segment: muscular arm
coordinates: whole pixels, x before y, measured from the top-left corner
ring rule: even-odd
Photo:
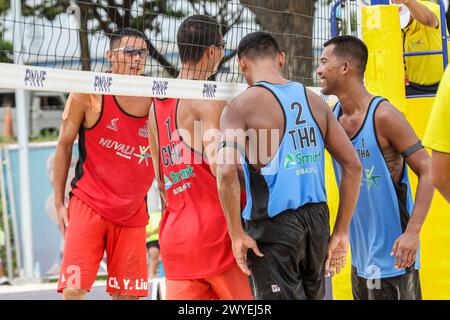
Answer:
[[[73,144],[77,136],[85,117],[85,113],[89,105],[89,97],[83,94],[71,93],[65,107],[65,115],[60,128],[60,132],[55,155],[54,174],[55,206],[58,213],[58,217],[60,221],[60,227],[63,234],[68,224],[66,209],[64,205],[65,190],[68,173],[71,162]]]
[[[362,173],[362,169],[361,164],[353,147],[345,132],[333,115],[330,112],[327,134],[325,139],[326,147],[331,156],[339,163],[342,168],[342,175],[339,190],[339,198],[340,198],[335,226],[333,232],[336,233],[348,233],[349,226],[356,204],[358,198]]]
[[[439,24],[439,20],[433,12],[428,8],[417,1],[415,0],[403,0],[399,1],[395,1],[398,3],[402,3],[403,2],[409,9],[413,18],[415,19],[420,23],[429,27],[436,28],[438,28]]]
[[[332,113],[328,105],[318,96],[312,92],[308,92],[308,98],[324,135],[325,147],[333,158],[339,163],[342,168],[342,175],[339,190],[339,203],[337,215],[332,235],[330,239],[325,270],[326,274],[334,275],[334,272],[339,273],[340,269],[344,267],[349,244],[348,235],[350,222],[356,205],[359,194],[362,171],[362,167],[355,150],[347,135]]]
[[[429,210],[434,192],[434,188],[431,181],[431,160],[426,150],[422,148],[406,158],[406,162],[418,178],[418,183],[416,192],[415,203],[413,211],[405,232],[406,236],[399,239],[393,249],[393,254],[397,256],[396,267],[403,268],[410,266],[414,262],[419,241],[420,232]],[[398,153],[402,153],[420,141],[412,128],[402,114],[387,102],[384,102],[380,109],[376,114],[377,131],[379,136],[387,140]]]
[[[240,198],[240,187],[238,175],[238,149],[231,147],[243,138],[236,137],[233,132],[240,132],[243,134],[246,127],[239,109],[232,103],[225,108],[220,121],[220,128],[222,132],[222,138],[220,144],[226,143],[227,145],[219,148],[217,155],[217,182],[219,194],[222,206],[224,210],[227,220],[229,232],[231,237],[239,235],[244,232],[241,221]],[[237,131],[233,130],[238,129]]]
[[[362,173],[362,167],[355,150],[347,135],[332,113],[330,108],[320,97],[309,91],[308,98],[314,109],[314,113],[319,122],[324,135],[325,147],[332,157],[339,163],[342,168],[342,176],[339,191],[340,199],[337,216],[333,232],[340,233],[348,233],[349,226],[356,204],[359,195],[359,191]],[[317,115],[320,111],[321,115]]]
[[[440,152],[433,150],[432,153],[432,170],[431,168],[432,182],[433,184],[445,198],[450,204],[450,154]]]
[[[157,127],[154,104],[152,104],[149,113],[149,137],[148,135],[149,140],[150,152],[151,152],[154,171],[157,184],[161,197],[161,207],[163,213],[166,207],[167,200],[164,185],[160,178],[160,173],[159,150],[159,145],[158,140]]]
[[[240,201],[240,185],[238,175],[238,165],[239,151],[232,146],[239,143],[241,148],[246,147],[240,144],[241,141],[245,141],[245,129],[246,131],[245,115],[239,105],[236,101],[232,101],[223,111],[220,121],[220,128],[222,132],[222,137],[217,155],[217,183],[221,204],[225,214],[232,243],[232,247],[235,258],[238,265],[245,274],[250,275],[250,271],[246,262],[247,252],[249,248],[253,249],[256,255],[262,256],[255,241],[246,234],[242,227]],[[227,145],[221,146],[225,143]]]

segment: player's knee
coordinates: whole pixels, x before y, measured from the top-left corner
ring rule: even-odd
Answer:
[[[136,296],[124,295],[119,294],[115,293],[116,294],[112,294],[112,299],[115,300],[137,300],[137,297]]]
[[[82,300],[84,299],[86,295],[86,291],[81,289],[77,289],[65,288],[63,291],[63,296],[64,300]]]

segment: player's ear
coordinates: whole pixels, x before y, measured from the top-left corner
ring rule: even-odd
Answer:
[[[237,61],[241,71],[241,73],[245,73],[247,70],[247,63],[245,58],[237,58]]]
[[[283,68],[285,64],[286,60],[286,56],[284,52],[280,52],[278,55],[279,65],[280,68]]]
[[[344,61],[343,65],[342,63],[342,67],[341,71],[342,75],[344,75],[348,73],[350,68],[350,66],[348,62],[346,61]]]
[[[214,46],[211,46],[207,48],[208,55],[211,60],[214,60],[216,57],[216,51],[214,50]]]

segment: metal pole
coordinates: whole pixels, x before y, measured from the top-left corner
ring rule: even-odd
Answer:
[[[350,1],[347,1],[345,5],[346,12],[347,18],[346,17],[347,29],[347,35],[352,35],[352,31],[351,14],[351,5]]]
[[[331,10],[331,37],[336,37],[339,35],[339,31],[337,27],[337,12],[338,8],[342,3],[346,1],[347,0],[336,0]]]
[[[357,6],[356,10],[357,14],[357,37],[361,39],[362,39],[362,18],[361,9],[362,11],[363,4],[361,0],[358,0],[357,2]]]
[[[7,270],[8,278],[11,279],[13,278],[12,256],[11,243],[10,228],[8,216],[8,204],[6,198],[6,190],[5,188],[6,182],[4,178],[4,168],[3,149],[0,149],[0,187],[2,207],[2,211],[3,223],[6,240],[6,248]]]
[[[19,271],[19,277],[22,278],[24,277],[22,250],[22,240],[20,236],[18,225],[17,211],[15,205],[16,201],[13,182],[12,176],[11,161],[10,152],[11,154],[11,148],[8,147],[3,150],[4,152],[6,172],[6,185],[8,186],[7,193],[10,209],[10,213],[12,225],[12,229],[15,247],[15,255],[17,267]]]
[[[371,5],[388,5],[390,4],[390,0],[372,0],[371,3]]]
[[[23,248],[24,267],[25,277],[29,279],[33,278],[33,255],[32,232],[31,200],[30,193],[29,165],[28,158],[28,137],[27,126],[26,99],[24,90],[16,90],[16,99],[18,142],[19,149],[20,187],[21,219],[21,232]],[[14,31],[14,40],[13,44],[14,50],[14,64],[23,65],[21,54],[23,36],[22,17],[22,0],[15,0],[11,3],[15,18]]]
[[[406,57],[413,56],[417,56],[434,55],[439,55],[443,54],[443,51],[441,50],[436,50],[434,51],[430,51],[412,52],[404,53],[403,55]]]
[[[444,70],[445,70],[448,64],[448,51],[447,34],[446,17],[446,13],[444,5],[444,2],[441,0],[440,3],[440,20],[441,30],[442,44],[443,58],[443,62]]]

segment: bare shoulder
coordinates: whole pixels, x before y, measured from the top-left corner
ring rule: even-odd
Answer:
[[[90,106],[92,101],[99,100],[101,100],[101,96],[97,95],[86,94],[82,93],[70,93],[69,98],[70,99],[71,99],[72,104],[80,106],[88,107]]]
[[[259,87],[250,87],[229,102],[224,109],[220,119],[221,127],[222,129],[231,128],[245,128],[247,125],[247,121],[251,113],[254,112],[256,105],[261,106],[261,97],[267,94],[267,90]]]
[[[255,104],[260,104],[264,98],[270,94],[265,88],[254,86],[249,88],[244,91],[239,95],[230,101],[226,107],[226,112],[235,112],[239,113],[244,114],[249,111],[254,110]]]
[[[199,100],[193,104],[193,110],[195,114],[196,114],[198,119],[202,120],[215,119],[219,119],[226,105],[226,101],[204,100]]]
[[[322,114],[327,115],[330,111],[330,106],[318,95],[311,90],[307,88],[305,88],[308,101],[314,115]]]
[[[406,119],[402,113],[388,101],[386,100],[381,102],[377,109],[375,113],[375,119],[376,123],[380,125],[380,128],[389,129],[389,125],[399,125],[403,123],[407,123]]]
[[[321,131],[323,137],[327,136],[328,127],[328,123],[330,118],[331,112],[331,107],[318,95],[309,89],[305,88],[307,97],[311,112],[319,127]]]
[[[77,117],[78,118],[85,114],[88,110],[93,109],[92,103],[92,99],[90,94],[76,93],[70,93],[67,100],[62,117],[64,121],[69,118]],[[101,105],[101,99],[99,104]]]
[[[392,142],[397,142],[401,140],[406,141],[411,140],[410,144],[413,143],[418,139],[416,133],[403,114],[388,101],[383,101],[378,107],[375,114],[375,123],[377,132],[379,137],[386,139]]]
[[[87,111],[95,114],[100,113],[102,104],[102,95],[94,94],[75,93],[71,93],[69,96],[68,104],[84,111],[85,112]]]
[[[200,113],[207,113],[211,111],[217,111],[217,110],[221,111],[225,108],[226,102],[226,101],[206,100],[199,100],[195,102],[194,101],[193,107],[194,105],[194,109]]]

